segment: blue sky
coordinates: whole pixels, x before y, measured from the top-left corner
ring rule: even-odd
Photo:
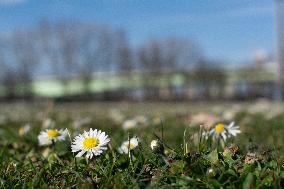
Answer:
[[[105,24],[119,28],[124,28],[128,33],[130,42],[134,45],[138,45],[152,38],[159,38],[177,36],[188,38],[198,43],[208,57],[218,60],[222,60],[234,63],[243,63],[251,60],[254,52],[258,49],[263,49],[269,53],[273,52],[274,17],[273,10],[273,0],[0,0],[0,32],[8,32],[16,28],[27,28],[33,26],[41,19],[46,18],[51,20],[72,19]]]

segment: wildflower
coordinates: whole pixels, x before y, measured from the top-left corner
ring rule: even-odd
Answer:
[[[216,138],[220,138],[220,137],[225,141],[227,140],[225,139],[232,137],[232,136],[236,136],[237,134],[241,133],[239,126],[235,126],[234,123],[235,122],[233,122],[228,125],[226,125],[222,123],[217,124],[210,132],[210,134],[213,134]]]
[[[19,132],[18,130],[19,136],[24,136],[25,135],[30,131],[31,127],[29,124],[27,124],[24,126],[19,128]]]
[[[155,125],[157,125],[161,124],[161,120],[164,120],[160,117],[155,117],[152,119],[152,123]]]
[[[116,109],[114,109],[110,111],[109,114],[109,118],[115,122],[116,123],[122,123],[124,119],[124,115],[118,110]]]
[[[93,131],[91,127],[90,130],[88,132],[86,131],[82,134],[77,135],[73,141],[71,146],[72,152],[79,152],[76,156],[76,157],[80,157],[84,155],[87,152],[86,157],[90,159],[94,156],[97,156],[104,152],[103,151],[107,149],[106,145],[108,144],[110,140],[106,134],[106,133],[96,129],[94,130]]]
[[[54,128],[55,127],[55,123],[52,119],[48,118],[44,120],[42,124],[42,128]]]
[[[152,140],[150,145],[153,152],[159,154],[164,154],[164,147],[163,143],[159,140]]]
[[[235,116],[237,112],[232,110],[226,110],[228,111],[224,111],[222,115],[222,118],[226,120],[230,120],[234,119]]]
[[[220,138],[221,136],[224,140],[224,141],[226,140],[228,136],[227,137],[227,132],[225,128],[225,125],[222,123],[220,123],[216,125],[210,132],[211,136],[213,134],[216,138]]]
[[[85,118],[79,119],[74,121],[73,124],[73,128],[78,129],[82,127],[84,125],[88,124],[92,121],[91,118],[87,117]]]
[[[119,147],[119,152],[122,153],[127,154],[129,150],[132,150],[138,146],[139,140],[137,137],[135,137],[131,138],[128,142],[128,140],[123,142],[120,148]]]
[[[221,170],[219,168],[215,167],[212,167],[208,169],[206,173],[209,178],[212,178],[217,177],[221,175]]]
[[[145,116],[141,115],[134,117],[134,119],[138,124],[145,125],[147,122],[147,118]]]
[[[216,176],[216,170],[212,169],[214,168],[209,168],[206,173],[208,176],[208,177],[212,178]]]
[[[126,130],[135,128],[136,126],[137,128],[137,121],[133,119],[129,119],[131,120],[127,120],[123,123],[122,127],[124,127],[122,128]]]
[[[60,141],[64,141],[67,135],[67,131],[68,132],[65,128],[65,130],[61,129],[60,130],[54,129],[48,129],[44,131],[41,131],[38,137],[39,143],[39,145],[48,145],[52,144],[52,142]]]

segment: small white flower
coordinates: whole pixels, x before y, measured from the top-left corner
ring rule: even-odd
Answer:
[[[146,117],[142,115],[137,115],[139,116],[134,117],[134,119],[138,124],[145,125],[147,122],[147,118]]]
[[[39,143],[39,145],[48,145],[52,144],[52,140],[54,142],[60,141],[64,141],[66,137],[68,132],[67,129],[63,130],[63,129],[58,130],[56,129],[48,129],[44,131],[41,131],[38,137]]]
[[[152,140],[150,145],[152,150],[153,150],[159,146],[160,145],[158,140]]]
[[[24,126],[19,128],[19,132],[18,130],[20,136],[24,136],[25,135],[29,132],[31,128],[30,124],[28,124],[24,125]]]
[[[76,157],[80,157],[84,155],[87,152],[86,157],[90,159],[94,156],[97,156],[104,152],[103,151],[107,149],[106,145],[110,142],[110,140],[106,134],[106,133],[96,129],[94,130],[93,131],[91,127],[90,130],[88,132],[86,131],[85,130],[83,134],[80,134],[74,138],[74,139],[71,146],[72,152],[79,152],[76,156]]]
[[[131,141],[126,140],[128,141],[124,141],[119,149],[119,152],[122,153],[127,154],[129,150],[132,150],[138,146],[139,140],[137,137],[134,137],[129,140]]]
[[[228,125],[226,125],[222,123],[217,124],[210,132],[210,134],[215,136],[216,138],[220,138],[220,137],[225,141],[227,140],[225,139],[232,137],[232,136],[236,136],[237,134],[241,133],[239,126],[234,126],[234,122],[232,122]]]
[[[164,154],[164,147],[163,143],[159,140],[158,139],[156,140],[152,140],[150,145],[153,152],[159,154]]]
[[[112,109],[109,113],[109,118],[115,122],[116,123],[122,123],[125,118],[125,117],[120,111],[116,109]]]
[[[138,124],[136,120],[132,119],[128,120],[126,120],[123,124],[123,126],[122,124],[123,129],[127,130],[131,129],[136,128]]]
[[[226,125],[222,124],[224,123],[220,123],[216,125],[210,132],[210,134],[215,136],[217,138],[222,138],[225,142],[228,137],[228,134],[226,130]]]
[[[74,121],[73,124],[73,128],[78,129],[82,127],[84,125],[88,124],[92,121],[91,118],[87,117],[85,118],[79,119]]]
[[[55,126],[55,121],[51,120],[53,119],[48,118],[44,120],[42,124],[42,128],[54,128]]]
[[[152,119],[152,123],[155,125],[157,125],[161,124],[161,120],[164,120],[160,117],[155,117]]]

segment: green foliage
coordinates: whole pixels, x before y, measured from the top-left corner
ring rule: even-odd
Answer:
[[[281,126],[284,122],[284,116],[280,115],[276,118],[266,119],[260,115],[254,115],[244,112],[237,114],[236,120],[240,123],[246,123],[249,127],[234,141],[229,141],[223,146],[213,146],[212,136],[207,139],[201,138],[199,129],[189,127],[185,124],[177,121],[174,117],[169,115],[165,116],[163,123],[163,138],[161,126],[150,121],[146,127],[133,129],[129,131],[133,136],[138,136],[141,140],[138,147],[132,151],[132,161],[130,162],[128,156],[117,152],[122,141],[127,140],[127,133],[120,128],[120,124],[114,122],[106,117],[99,117],[81,128],[72,128],[72,115],[64,115],[66,119],[62,119],[62,113],[55,111],[49,114],[55,121],[58,128],[68,127],[73,138],[75,133],[91,127],[104,130],[111,138],[111,143],[106,152],[102,155],[89,160],[82,158],[75,158],[70,149],[70,142],[67,138],[64,142],[56,143],[55,148],[38,146],[37,136],[41,129],[42,122],[34,118],[29,121],[33,126],[30,131],[23,136],[18,135],[18,129],[28,122],[19,120],[15,121],[8,120],[0,125],[0,188],[211,188],[242,188],[246,189],[255,188],[284,188],[283,139],[283,130]],[[154,153],[150,147],[151,140],[156,139],[156,135],[160,138],[165,146],[165,154]],[[259,142],[257,150],[252,150],[248,146],[255,141]],[[281,142],[270,139],[274,137],[280,137]],[[269,133],[264,136],[257,131]],[[278,132],[272,132],[268,132],[276,128]],[[248,136],[254,140],[249,143]],[[195,140],[196,135],[198,140]]]

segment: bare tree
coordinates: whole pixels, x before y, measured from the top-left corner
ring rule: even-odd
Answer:
[[[190,40],[182,38],[172,37],[171,38],[167,38],[163,40],[160,41],[163,51],[162,50],[163,62],[163,68],[166,81],[167,79],[168,86],[168,90],[170,94],[170,97],[175,98],[179,97],[177,93],[176,95],[176,88],[181,87],[186,87],[185,85],[183,86],[178,86],[179,84],[175,80],[176,75],[186,78],[187,75],[195,64],[201,59],[202,55],[202,54],[201,50],[197,44]]]
[[[53,72],[58,78],[62,85],[64,89],[64,94],[68,94],[68,85],[71,78],[76,74],[78,70],[79,54],[79,39],[78,37],[80,33],[80,27],[79,23],[63,21],[58,23],[53,23],[43,20],[39,25],[38,29],[40,38],[42,54],[45,58],[44,59],[51,68]]]
[[[119,72],[123,82],[120,91],[122,94],[120,95],[124,97],[125,98],[129,98],[131,94],[131,85],[133,81],[134,77],[134,73],[133,72],[135,67],[133,59],[132,50],[128,42],[126,35],[124,31],[118,31],[116,36],[116,40],[115,44],[116,46],[116,54],[115,61],[117,65],[117,71]]]
[[[200,58],[202,53],[196,44],[190,41],[185,39],[175,38],[167,38],[160,40],[152,40],[147,44],[141,47],[138,51],[138,55],[141,69],[148,74],[143,74],[144,78],[145,89],[153,95],[159,97],[159,88],[163,86],[168,88],[169,96],[175,98],[175,90],[176,84],[173,79],[176,74],[183,74],[190,70],[193,66]],[[162,86],[161,82],[165,83]]]
[[[160,82],[162,70],[162,64],[163,60],[162,59],[161,48],[160,44],[156,41],[149,41],[151,42],[142,47],[138,50],[138,55],[139,59],[140,67],[143,73],[141,76],[144,89],[144,91],[146,98],[156,99],[160,99],[159,92]]]
[[[89,95],[90,95],[91,91],[90,85],[93,80],[94,73],[95,73],[97,68],[100,61],[101,55],[103,53],[103,49],[101,48],[99,36],[99,31],[96,27],[95,25],[88,25],[84,27],[83,27],[81,31],[79,49],[80,51],[80,64],[79,75],[83,82],[84,92],[84,94]]]
[[[39,55],[37,51],[37,40],[34,32],[32,31],[16,31],[12,33],[10,40],[11,49],[12,57],[10,57],[13,61],[12,63],[14,67],[13,69],[18,71],[17,72],[18,76],[19,94],[27,97],[32,95],[33,91],[32,90],[32,84],[35,71],[39,62]]]
[[[132,59],[133,59],[132,55],[132,51],[128,41],[126,35],[124,31],[119,31],[118,33],[117,31],[116,52],[116,60],[118,68],[119,71],[127,75],[131,74],[131,70],[132,72],[134,68],[134,63]]]
[[[4,55],[7,54],[6,49],[7,51],[7,46],[3,44],[7,44],[2,38],[0,44],[0,66],[1,68],[0,73],[0,77],[1,93],[7,98],[14,98],[16,95],[17,78],[17,74],[12,69],[9,65],[7,57],[7,56]]]
[[[204,61],[200,61],[194,71],[194,76],[195,82],[199,87],[200,85],[200,97],[202,97],[206,99],[209,99],[213,97],[219,97],[217,98],[223,97],[224,92],[224,86],[226,82],[226,75],[224,70],[220,64],[214,62]],[[215,95],[212,94],[212,90],[214,94],[215,92]]]
[[[62,22],[57,25],[56,32],[56,37],[58,41],[58,45],[60,54],[61,65],[60,70],[60,79],[62,83],[65,88],[65,94],[68,94],[68,83],[74,74],[77,72],[79,57],[78,35],[79,29],[78,25],[75,23],[73,23]]]

